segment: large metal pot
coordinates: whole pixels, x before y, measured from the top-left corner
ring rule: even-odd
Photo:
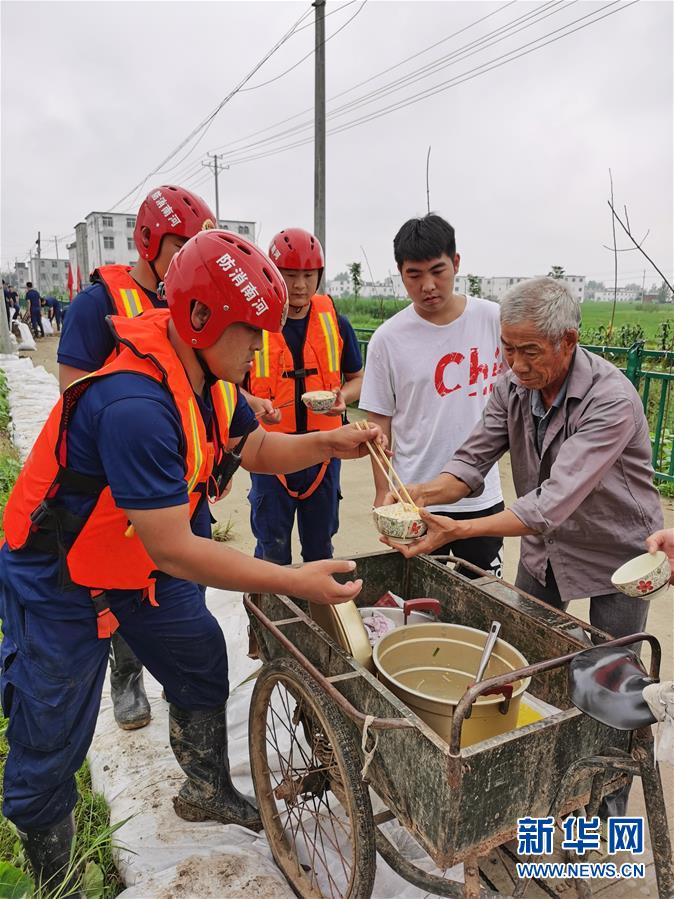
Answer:
[[[449,741],[454,710],[465,691],[474,681],[487,636],[486,632],[473,628],[447,623],[423,623],[397,629],[385,635],[374,647],[373,660],[380,679],[423,720],[445,740]],[[469,745],[516,728],[520,699],[531,680],[527,678],[514,682],[510,703],[504,703],[502,694],[482,696],[473,704],[471,715],[463,724],[461,746]],[[528,662],[519,651],[502,639],[498,639],[483,679],[503,674],[527,666]]]

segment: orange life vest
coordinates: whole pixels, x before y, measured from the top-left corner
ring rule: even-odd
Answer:
[[[151,300],[140,286],[133,279],[129,274],[130,266],[116,264],[103,266],[94,270],[90,278],[93,283],[100,282],[104,287],[112,303],[115,315],[131,318],[155,308]]]
[[[304,392],[316,390],[338,390],[342,383],[341,362],[343,342],[339,329],[336,311],[332,299],[326,295],[314,295],[311,301],[303,350],[303,367],[296,371],[292,353],[282,333],[263,332],[263,349],[256,352],[249,385],[251,394],[261,398],[271,399],[276,407],[281,407],[281,421],[276,424],[261,423],[266,430],[297,434],[298,406],[301,401],[296,392],[296,380],[304,379]],[[340,427],[342,423],[339,417],[315,413],[307,408],[307,431],[330,430]],[[323,479],[329,461],[325,460],[311,486],[302,493],[289,489],[284,475],[277,476],[290,495],[301,500],[311,497]]]
[[[90,590],[99,616],[99,636],[109,636],[118,624],[105,604],[96,600],[103,591],[116,589],[145,590],[153,603],[155,565],[121,509],[116,506],[109,487],[104,480],[85,476],[67,467],[68,428],[78,400],[97,379],[123,372],[140,373],[159,381],[173,398],[182,426],[182,448],[191,516],[204,495],[226,447],[220,440],[227,433],[236,404],[236,387],[224,382],[216,382],[212,389],[215,421],[213,426],[214,444],[208,441],[205,427],[190,382],[167,336],[169,310],[154,309],[137,318],[112,318],[111,323],[121,351],[101,369],[72,383],[56,404],[29,454],[7,503],[4,516],[6,542],[11,550],[36,549],[61,554],[69,580]],[[79,518],[55,504],[61,487],[95,496],[94,508],[86,518]],[[70,550],[65,550],[63,535],[76,536]]]
[[[296,370],[291,352],[282,333],[263,332],[263,349],[256,352],[253,368],[250,377],[250,393],[258,397],[270,399],[278,407],[286,403],[292,403],[281,410],[281,421],[277,424],[262,424],[266,430],[293,433],[297,432],[298,411],[296,404],[295,383],[298,378],[304,379],[304,391],[323,390],[338,390],[342,384],[341,361],[343,342],[338,326],[337,315],[331,298],[324,295],[314,295],[309,313],[303,350],[303,368]],[[342,425],[339,417],[317,414],[307,408],[307,431],[336,429]]]
[[[89,279],[94,283],[102,283],[113,306],[114,314],[121,317],[132,318],[157,308],[167,308],[164,306],[156,308],[145,292],[129,274],[130,266],[114,264],[96,268]],[[230,425],[238,399],[236,386],[228,382],[220,381],[211,390],[215,412],[215,420],[220,428],[219,438],[221,446],[226,447]],[[209,499],[213,502],[217,500],[219,491],[209,494]],[[105,362],[111,362],[118,350],[114,350]]]

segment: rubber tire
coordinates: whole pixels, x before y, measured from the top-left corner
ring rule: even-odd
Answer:
[[[266,664],[259,672],[251,698],[249,717],[249,746],[251,770],[260,814],[273,857],[295,894],[302,899],[323,899],[325,894],[308,881],[300,882],[297,878],[298,860],[293,846],[286,841],[279,824],[276,801],[273,796],[267,753],[266,729],[269,699],[276,684],[282,681],[297,702],[300,698],[320,720],[322,729],[332,748],[348,803],[347,813],[354,845],[351,878],[342,899],[371,899],[376,869],[375,827],[368,789],[361,777],[362,762],[358,748],[337,707],[317,686],[314,680],[292,659],[282,658]],[[308,727],[303,723],[305,736]]]

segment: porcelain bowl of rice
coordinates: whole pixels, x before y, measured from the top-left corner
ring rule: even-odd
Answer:
[[[336,400],[336,395],[333,391],[318,390],[303,393],[301,398],[304,405],[316,413],[325,413],[331,410],[335,404]]]
[[[376,527],[380,534],[387,537],[392,543],[405,544],[411,543],[425,534],[427,530],[427,526],[420,517],[417,510],[411,504],[398,502],[394,504],[373,508],[373,516]]]

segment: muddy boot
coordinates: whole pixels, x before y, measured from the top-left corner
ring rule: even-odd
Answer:
[[[147,725],[151,719],[151,709],[144,690],[142,664],[135,656],[120,634],[116,633],[111,637],[110,656],[110,672],[111,694],[115,719],[120,729],[129,730],[141,728]]]
[[[40,895],[50,895],[55,892],[60,897],[72,899],[84,899],[84,893],[75,887],[78,879],[78,871],[69,871],[71,849],[71,845],[75,835],[74,816],[71,814],[60,822],[47,829],[22,831],[17,828],[26,855],[34,872],[36,885],[42,888]]]
[[[188,711],[169,704],[169,729],[171,746],[176,758],[187,778],[173,802],[177,816],[189,821],[215,820],[225,824],[237,824],[257,832],[263,828],[254,802],[237,791],[232,784],[229,771],[226,706],[207,711]]]

